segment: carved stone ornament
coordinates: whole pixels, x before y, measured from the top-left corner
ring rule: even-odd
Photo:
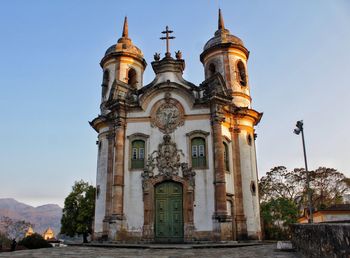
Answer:
[[[160,53],[155,53],[154,55],[154,59],[155,61],[159,61],[160,59]]]
[[[165,93],[165,98],[157,102],[153,107],[151,111],[151,125],[154,127],[158,127],[160,131],[166,134],[172,133],[178,126],[182,126],[184,123],[184,110],[181,104],[176,100],[172,98],[169,92]]]
[[[143,179],[147,179],[160,176],[165,176],[165,178],[170,178],[173,176],[179,176],[179,169],[181,166],[182,177],[186,179],[190,182],[190,185],[194,186],[194,179],[195,173],[190,166],[189,168],[187,163],[181,161],[181,156],[184,156],[182,150],[178,150],[175,142],[171,141],[171,138],[169,134],[163,135],[163,142],[158,145],[158,149],[148,156],[146,167],[142,175]],[[158,171],[157,175],[154,175],[154,170],[156,166]]]

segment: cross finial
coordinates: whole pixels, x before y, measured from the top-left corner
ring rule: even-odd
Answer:
[[[166,30],[161,32],[162,33],[167,35],[164,37],[159,38],[162,40],[166,40],[166,51],[165,56],[170,58],[171,54],[169,50],[169,39],[175,39],[175,37],[174,36],[170,36],[168,35],[174,32],[171,30],[169,30],[168,26],[166,26]]]

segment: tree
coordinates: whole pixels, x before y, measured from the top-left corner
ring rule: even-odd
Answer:
[[[7,235],[8,234],[3,233],[5,232],[0,231],[0,251],[10,246],[11,242],[11,241]]]
[[[310,184],[312,191],[312,203],[315,208],[322,209],[334,205],[342,203],[344,194],[350,191],[349,184],[349,178],[346,178],[345,175],[333,168],[320,167],[314,171],[310,172],[311,177]]]
[[[95,188],[82,180],[76,182],[72,188],[72,192],[67,196],[64,203],[64,207],[61,222],[61,233],[66,234],[70,236],[74,236],[76,234],[83,234],[83,242],[87,244],[87,236],[92,233],[92,226],[94,213],[95,201]]]
[[[2,231],[5,235],[7,238],[12,239],[18,240],[23,237],[26,231],[29,227],[33,226],[32,224],[23,220],[14,220],[6,216],[2,216],[0,219],[0,231]]]
[[[264,230],[265,238],[268,239],[286,239],[290,238],[290,232],[289,225],[297,221],[298,213],[298,208],[294,202],[289,199],[283,197],[279,197],[266,202],[261,203],[261,215],[263,219]]]
[[[268,172],[267,171],[266,176],[262,177],[259,182],[259,192],[261,201],[268,201],[272,199],[285,198],[289,200],[293,200],[303,192],[303,179],[304,175],[303,174],[304,170],[300,169],[294,169],[294,171],[288,171],[286,167],[282,166],[278,166],[273,168]]]
[[[285,166],[279,166],[271,169],[265,176],[260,179],[259,185],[259,189],[261,205],[261,214],[264,225],[264,230],[266,238],[285,238],[289,235],[287,225],[296,222],[299,211],[308,206],[307,200],[306,177],[307,173],[310,173],[310,187],[312,195],[312,200],[313,208],[320,209],[343,202],[341,197],[346,193],[350,191],[350,179],[345,177],[345,175],[335,169],[331,168],[320,167],[316,170],[307,172],[303,169],[297,168],[289,172]]]
[[[264,202],[281,197],[294,201],[299,207],[307,207],[306,175],[306,170],[297,168],[289,172],[284,166],[279,166],[271,169],[265,176],[260,179],[259,186],[259,190],[261,202]],[[310,175],[310,187],[312,195],[312,201],[314,208],[322,208],[342,202],[342,196],[347,192],[349,192],[349,178],[346,178],[345,175],[333,168],[320,167],[313,171],[309,171]]]

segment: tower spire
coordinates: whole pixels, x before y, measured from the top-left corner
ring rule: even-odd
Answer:
[[[221,11],[220,7],[219,9],[218,22],[218,30],[220,30],[225,29],[223,17]]]
[[[127,16],[125,16],[123,28],[122,37],[124,38],[128,38],[128,25]]]

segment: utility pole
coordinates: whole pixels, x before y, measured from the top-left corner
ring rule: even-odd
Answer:
[[[302,138],[303,150],[305,166],[306,174],[306,179],[307,195],[308,201],[309,217],[308,221],[309,223],[313,223],[313,217],[312,204],[310,186],[310,173],[308,170],[307,159],[306,152],[304,135],[303,122],[302,120],[298,121],[297,120],[296,127],[298,128],[294,129],[294,131],[295,134],[299,135],[301,131]]]

